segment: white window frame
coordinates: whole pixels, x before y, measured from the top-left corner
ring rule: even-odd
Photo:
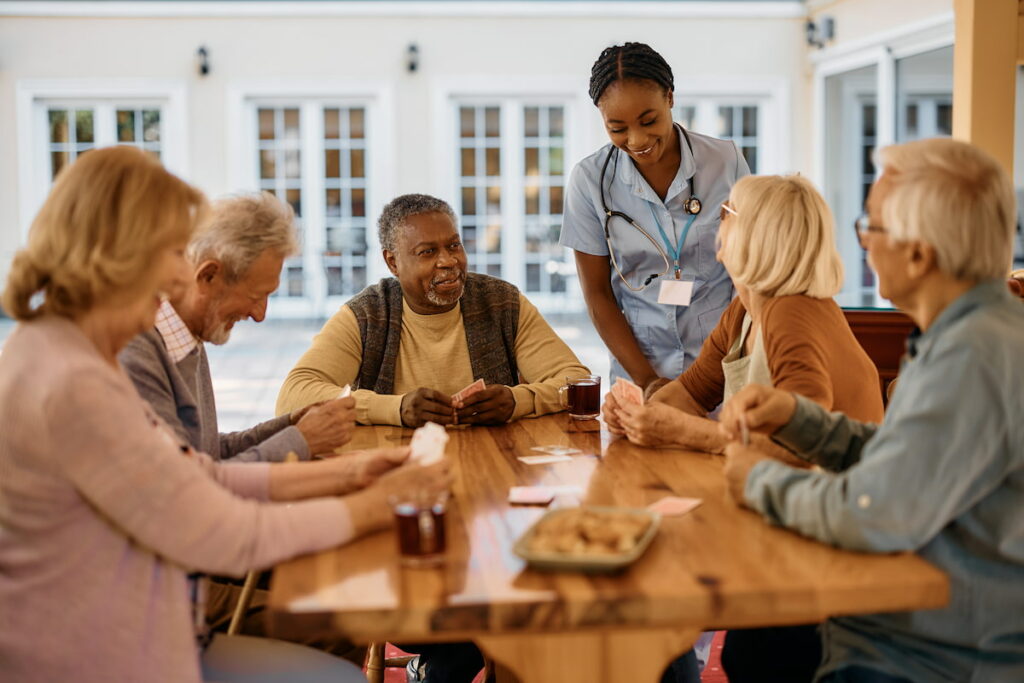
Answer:
[[[157,106],[161,109],[161,160],[167,169],[187,180],[189,167],[187,119],[187,89],[184,81],[155,79],[61,79],[21,80],[16,85],[16,118],[18,145],[19,220],[22,243],[26,239],[30,224],[46,197],[52,184],[50,174],[48,108],[66,106],[94,109],[94,133],[95,147],[117,144],[114,111],[118,105]]]
[[[366,157],[367,285],[389,274],[382,258],[374,224],[385,203],[393,197],[393,174],[386,171],[397,167],[393,141],[396,137],[392,86],[378,81],[345,80],[341,81],[319,80],[307,81],[284,80],[235,81],[227,85],[227,130],[226,151],[229,183],[233,189],[255,191],[259,186],[258,155],[254,153],[257,137],[255,110],[260,106],[293,107],[300,109],[302,144],[303,211],[304,241],[302,256],[305,281],[303,297],[271,297],[267,315],[284,318],[315,318],[331,316],[350,296],[327,296],[327,276],[321,258],[326,246],[326,232],[309,230],[310,224],[325,226],[323,136],[322,109],[330,107],[365,106]]]
[[[502,220],[503,229],[501,259],[503,278],[526,287],[525,235],[521,232],[525,214],[521,196],[513,193],[524,176],[522,139],[507,137],[507,131],[522,131],[523,108],[527,106],[563,106],[565,193],[571,168],[586,154],[583,142],[588,137],[591,121],[583,115],[584,107],[590,103],[586,93],[586,82],[577,78],[553,77],[542,82],[530,77],[493,78],[479,77],[435,78],[430,85],[433,92],[434,142],[432,154],[442,171],[435,175],[431,193],[449,202],[458,214],[461,200],[458,171],[460,139],[458,133],[459,106],[500,105],[502,139],[501,154]],[[575,261],[571,250],[564,248],[564,261],[573,272],[566,275],[566,291],[559,293],[528,293],[531,302],[545,313],[582,311],[582,298],[575,272]]]
[[[901,59],[951,46],[954,40],[954,15],[950,12],[817,52],[811,59],[814,65],[813,86],[813,124],[815,139],[812,177],[820,189],[826,187],[826,151],[828,142],[826,78],[865,67],[876,66],[876,148],[892,144],[896,141],[897,100],[896,62]],[[860,248],[851,226],[837,225],[837,242],[846,270],[846,278],[839,299],[841,304],[848,300],[852,306],[860,306],[862,269],[855,263],[853,255],[859,255]],[[874,305],[880,307],[892,306],[878,294],[878,282],[875,278]]]

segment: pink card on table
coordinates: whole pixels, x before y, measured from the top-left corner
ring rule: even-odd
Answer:
[[[460,401],[484,389],[486,385],[483,379],[478,379],[452,396],[453,401]]]
[[[702,499],[681,497],[669,496],[661,499],[649,505],[648,509],[667,517],[684,515],[697,507],[702,503]]]
[[[582,490],[579,486],[571,485],[540,485],[538,486],[514,486],[509,489],[508,503],[519,504],[533,504],[548,505],[556,496],[565,495],[582,496]]]

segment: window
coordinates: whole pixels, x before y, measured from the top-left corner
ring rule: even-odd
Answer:
[[[120,101],[98,101],[37,102],[38,106],[44,111],[48,133],[47,147],[48,155],[48,178],[52,181],[61,170],[82,154],[94,148],[122,144],[136,146],[149,152],[159,159],[161,155],[161,108],[160,104],[138,105]]]
[[[240,183],[269,192],[287,202],[294,210],[300,237],[300,253],[285,262],[280,287],[274,296],[274,307],[284,315],[327,315],[343,302],[366,287],[370,280],[368,253],[376,249],[375,233],[369,232],[371,211],[369,202],[371,157],[369,104],[362,102],[341,102],[329,99],[266,99],[249,99],[248,107],[251,124],[247,145],[251,151],[253,180]]]
[[[950,136],[952,132],[952,73],[953,51],[952,46],[914,55],[896,60],[896,141],[901,142],[939,136]]]
[[[455,107],[457,153],[455,158],[456,202],[469,269],[511,281],[545,308],[577,309],[580,303],[565,297],[575,279],[575,267],[559,244],[568,158],[567,106],[565,102],[522,97],[456,102]]]
[[[679,104],[673,108],[673,119],[689,130],[722,139],[733,141],[744,157],[752,173],[759,173],[759,153],[763,146],[760,134],[762,113],[762,106],[757,100],[725,98],[702,98],[696,102]]]

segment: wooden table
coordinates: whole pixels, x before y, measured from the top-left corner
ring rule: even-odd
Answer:
[[[837,550],[772,526],[730,500],[724,488],[721,457],[695,452],[641,448],[599,430],[599,422],[576,423],[563,414],[492,428],[453,429],[447,451],[456,476],[448,517],[449,550],[445,566],[433,569],[399,568],[394,532],[382,532],[335,550],[293,560],[275,569],[270,595],[269,626],[274,636],[346,635],[354,639],[399,642],[471,640],[525,682],[611,681],[657,681],[666,664],[691,645],[701,630],[808,623],[836,615],[942,607],[948,602],[948,581],[942,573],[914,555],[876,556]],[[512,484],[580,484],[587,504],[644,506],[669,494],[702,498],[704,504],[686,516],[663,519],[657,536],[645,555],[620,575],[592,577],[574,573],[549,574],[528,569],[511,550],[516,539],[545,509],[511,506],[505,500]],[[529,447],[550,444],[569,445],[584,451],[570,462],[538,466],[524,465],[515,456],[533,454]],[[412,431],[389,427],[361,427],[350,449],[406,443]]]

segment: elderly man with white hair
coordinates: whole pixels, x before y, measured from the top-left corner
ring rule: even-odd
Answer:
[[[799,469],[765,458],[755,449],[732,443],[726,448],[726,476],[733,496],[771,521],[818,540],[845,548],[878,553],[913,551],[947,573],[951,584],[950,603],[944,609],[829,619],[823,626],[824,653],[815,680],[829,682],[1024,681],[1024,419],[1024,343],[1024,306],[1010,295],[1004,282],[1011,262],[1015,209],[1011,179],[991,156],[968,144],[948,139],[932,139],[884,148],[878,156],[883,173],[870,191],[866,215],[855,225],[883,295],[907,313],[919,327],[910,337],[900,379],[881,425],[863,423],[825,409],[804,397],[759,385],[744,387],[724,408],[720,426],[733,440],[746,426],[766,434],[831,472]]]
[[[354,400],[347,398],[330,401],[263,422],[247,430],[231,433],[219,433],[210,371],[203,343],[226,344],[234,324],[249,317],[257,322],[264,320],[269,295],[277,288],[284,259],[298,251],[292,208],[269,194],[230,197],[214,203],[210,222],[189,242],[186,256],[193,270],[186,291],[161,305],[154,328],[135,338],[119,355],[141,396],[153,406],[162,419],[195,448],[219,460],[242,462],[284,460],[290,451],[306,461],[311,455],[329,453],[350,440],[355,421]]]

